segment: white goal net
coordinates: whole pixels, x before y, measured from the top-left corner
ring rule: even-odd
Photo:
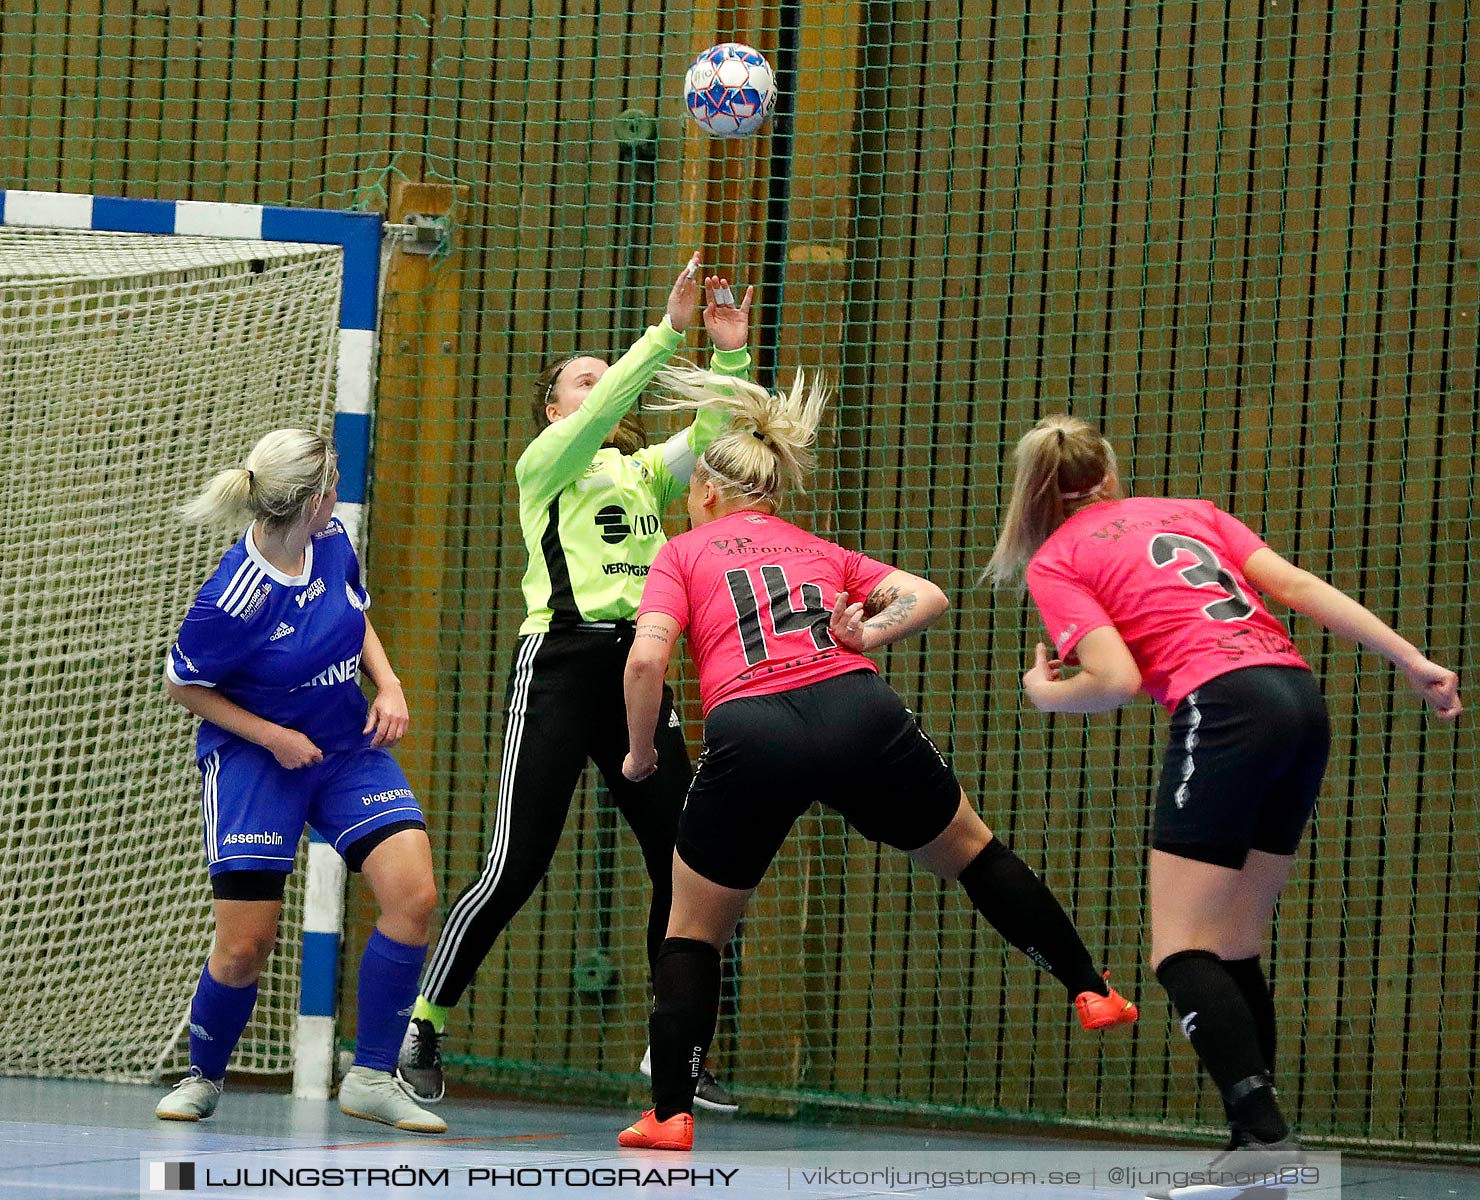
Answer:
[[[342,267],[338,246],[0,227],[0,976],[0,1073],[147,1080],[183,1066],[182,1020],[211,939],[211,898],[205,870],[192,719],[163,696],[163,658],[187,606],[232,539],[231,534],[182,528],[173,513],[215,470],[238,463],[261,433],[284,426],[331,428]],[[231,1066],[238,1071],[278,1072],[291,1070],[303,898],[301,860],[256,1012]]]

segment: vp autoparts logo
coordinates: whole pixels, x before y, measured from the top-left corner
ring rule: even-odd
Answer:
[[[192,1161],[184,1162],[149,1162],[149,1191],[194,1191],[196,1187],[196,1164]]]

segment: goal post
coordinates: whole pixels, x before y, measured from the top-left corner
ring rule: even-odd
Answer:
[[[0,190],[0,451],[25,488],[9,492],[8,533],[0,533],[9,579],[0,580],[0,622],[14,633],[0,670],[0,955],[10,966],[0,992],[0,1073],[146,1080],[174,1067],[189,1015],[181,1012],[211,937],[189,726],[164,701],[161,664],[175,623],[222,551],[219,535],[172,529],[169,511],[211,471],[241,456],[259,434],[280,426],[332,427],[340,468],[338,516],[360,548],[367,497],[383,218],[376,213]],[[285,904],[279,944],[234,1068],[262,1073],[293,1069],[295,1096],[327,1097],[334,1058],[334,1015],[345,884],[344,865],[327,844],[313,837],[301,854]]]

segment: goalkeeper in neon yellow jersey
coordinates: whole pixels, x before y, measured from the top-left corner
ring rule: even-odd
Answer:
[[[627,745],[623,674],[645,577],[665,539],[661,514],[685,491],[696,459],[729,425],[723,413],[701,413],[687,430],[649,447],[633,409],[653,377],[678,350],[700,300],[697,252],[674,283],[663,317],[614,363],[583,353],[556,358],[536,379],[533,400],[538,434],[516,463],[521,525],[528,561],[522,584],[526,608],[507,690],[503,758],[492,820],[493,836],[481,874],[456,900],[428,964],[399,1058],[398,1077],[423,1102],[434,1103],[445,1094],[440,1049],[448,1010],[456,1005],[495,941],[541,882],[555,853],[577,781],[588,759],[596,763],[611,796],[639,841],[653,889],[647,931],[649,965],[664,940],[670,902],[673,842],[691,771],[671,691],[664,692],[655,775],[634,784],[620,770]],[[737,304],[725,279],[713,275],[702,280],[708,299],[702,318],[714,348],[712,367],[725,374],[747,375],[751,363],[745,347],[753,288]],[[696,1095],[697,1104],[732,1112],[734,1102],[706,1070]]]

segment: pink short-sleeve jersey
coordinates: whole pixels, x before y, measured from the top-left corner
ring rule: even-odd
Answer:
[[[648,574],[638,616],[659,612],[675,619],[686,633],[698,670],[703,714],[729,699],[789,691],[855,670],[877,670],[869,658],[837,645],[827,631],[836,595],[846,591],[850,602],[863,601],[894,568],[806,532],[775,516],[742,510],[674,538],[661,549]]]
[[[1204,682],[1232,670],[1261,664],[1308,668],[1283,626],[1268,611],[1242,572],[1250,556],[1266,544],[1244,524],[1205,500],[1134,498],[1092,505],[1068,519],[1033,556],[1026,571],[1027,585],[1060,657],[1067,657],[1086,634],[1099,627],[1113,625],[1125,642],[1141,672],[1144,690],[1170,711]]]

